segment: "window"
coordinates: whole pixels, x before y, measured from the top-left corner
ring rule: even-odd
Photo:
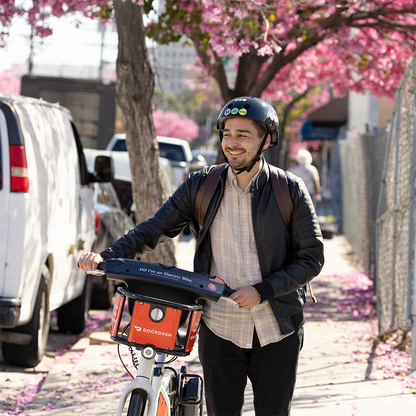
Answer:
[[[99,183],[98,186],[97,203],[104,205],[111,206],[112,206],[112,202],[107,189],[104,183]]]
[[[167,143],[160,143],[159,141],[160,156],[168,159],[172,161],[186,162],[186,160],[183,148],[181,146]]]
[[[127,151],[126,146],[126,141],[122,139],[119,139],[114,146],[113,151]]]

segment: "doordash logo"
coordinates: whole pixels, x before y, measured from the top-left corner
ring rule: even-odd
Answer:
[[[172,337],[172,333],[169,333],[157,330],[146,328],[142,328],[139,326],[134,326],[137,332],[140,332],[152,334],[165,337]]]

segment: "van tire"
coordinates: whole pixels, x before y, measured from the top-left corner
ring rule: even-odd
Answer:
[[[50,276],[48,268],[44,265],[33,314],[31,319],[28,324],[11,329],[10,331],[32,335],[32,339],[28,345],[21,345],[6,343],[2,343],[3,360],[10,365],[25,367],[34,367],[42,360],[46,348],[50,324],[49,300]]]
[[[92,283],[91,279],[88,276],[85,280],[84,287],[81,295],[64,305],[63,305],[57,309],[57,322],[60,332],[70,332],[74,334],[79,334],[83,332],[87,326],[88,320],[88,315],[90,307]]]

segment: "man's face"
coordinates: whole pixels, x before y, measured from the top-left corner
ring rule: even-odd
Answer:
[[[257,126],[253,120],[241,118],[231,118],[226,120],[223,132],[222,148],[230,166],[234,169],[247,167],[256,156],[263,138],[259,134]],[[268,149],[270,142],[270,137],[269,135],[263,148],[264,149]]]

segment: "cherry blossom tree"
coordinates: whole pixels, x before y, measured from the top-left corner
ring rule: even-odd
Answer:
[[[153,117],[156,134],[159,136],[163,136],[179,138],[190,142],[198,136],[199,128],[198,124],[190,119],[183,119],[176,113],[172,111],[164,112],[160,110],[155,110],[153,113]]]
[[[238,1],[216,0],[167,0],[165,11],[148,28],[148,34],[159,42],[177,41],[184,34],[193,42],[202,63],[219,84],[224,102],[236,96],[245,95],[261,96],[266,89],[274,84],[275,98],[283,97],[293,88],[300,93],[318,81],[333,78],[331,85],[334,90],[342,94],[347,88],[359,91],[370,90],[379,95],[392,94],[411,56],[415,55],[416,26],[415,0],[256,0]],[[226,76],[224,63],[226,58],[239,56],[236,84],[232,89]]]

